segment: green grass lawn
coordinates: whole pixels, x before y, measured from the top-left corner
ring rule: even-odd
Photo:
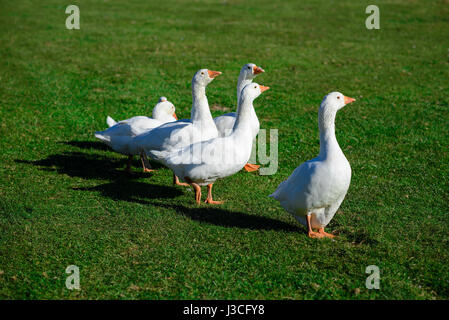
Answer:
[[[80,1],[81,30],[67,30],[65,8],[72,2],[48,1],[2,1],[0,24],[0,298],[7,299],[345,299],[449,299],[448,151],[449,63],[449,1],[282,1],[118,1]],[[271,176],[242,172],[215,183],[214,198],[227,201],[220,206],[195,205],[193,192],[187,188],[171,186],[171,171],[161,166],[155,174],[142,173],[136,157],[133,177],[122,172],[127,159],[96,141],[92,132],[104,129],[107,114],[118,120],[150,113],[159,96],[165,95],[175,104],[179,118],[189,117],[191,104],[190,80],[197,69],[207,68],[224,72],[208,87],[207,94],[214,117],[235,108],[235,85],[240,67],[251,61],[267,70],[256,81],[271,88],[254,102],[262,129],[279,129],[279,170]],[[348,195],[327,230],[339,233],[337,241],[308,239],[304,229],[268,195],[301,163],[319,154],[317,111],[323,96],[333,90],[358,99],[337,114],[336,136],[353,169],[353,176]],[[67,265],[78,265],[81,273],[81,290],[69,291],[65,286]],[[378,265],[381,273],[380,290],[367,290],[365,284],[367,265]],[[366,6],[376,3],[380,9],[380,30],[366,30]]]

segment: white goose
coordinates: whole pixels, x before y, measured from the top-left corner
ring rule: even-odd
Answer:
[[[252,83],[253,79],[259,74],[265,72],[262,68],[259,67],[252,63],[249,63],[244,65],[241,69],[238,79],[237,86],[237,107],[239,104],[240,96],[243,89],[247,84]],[[224,137],[231,133],[238,114],[238,107],[236,112],[231,112],[215,118],[214,121],[217,127],[220,136]],[[260,127],[260,123],[253,108],[251,115],[251,132],[254,140],[258,134]],[[247,163],[244,167],[246,171],[250,172],[258,170],[260,166],[258,165]]]
[[[345,197],[350,184],[351,176],[351,168],[336,139],[335,132],[335,119],[337,111],[355,100],[337,92],[332,92],[324,98],[319,108],[318,119],[320,134],[320,153],[317,157],[304,163],[297,167],[289,178],[280,184],[275,192],[270,195],[280,202],[283,208],[291,214],[302,224],[308,228],[308,236],[313,238],[334,237],[334,235],[324,232],[324,228],[331,220]],[[318,232],[313,231],[314,227]]]
[[[131,150],[129,143],[134,136],[147,132],[165,123],[176,121],[177,119],[174,105],[165,97],[161,97],[152,112],[152,118],[144,116],[137,116],[117,122],[108,116],[107,122],[110,127],[103,131],[95,132],[95,136],[109,146],[115,151],[128,156],[127,171],[131,174],[131,164],[133,155],[139,154],[139,153]],[[145,171],[153,171],[147,167],[149,167],[148,161],[141,157],[143,169]]]
[[[223,137],[219,137],[187,146],[183,149],[170,152],[164,151],[151,151],[150,154],[170,168],[175,174],[190,184],[194,188],[196,202],[199,204],[201,200],[201,186],[207,185],[208,189],[208,195],[205,202],[211,204],[219,204],[223,202],[219,201],[214,201],[212,197],[212,188],[213,184],[217,179],[229,176],[241,170],[247,162],[250,156],[252,147],[251,122],[251,116],[253,112],[253,102],[261,93],[269,88],[255,83],[247,85],[244,89],[240,98],[239,109],[234,126],[230,135]]]
[[[132,143],[134,152],[149,154],[150,150],[163,151],[171,151],[179,149],[196,142],[208,140],[218,136],[218,132],[210,111],[208,101],[206,95],[206,86],[216,77],[222,72],[205,69],[201,69],[195,73],[192,79],[192,100],[191,119],[187,120],[182,120],[162,125],[150,132],[139,135],[134,138]],[[174,183],[178,185],[187,185],[180,182],[178,178],[174,175]]]

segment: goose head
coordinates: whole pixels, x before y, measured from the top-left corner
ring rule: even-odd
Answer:
[[[206,87],[209,83],[213,81],[214,78],[221,74],[222,73],[218,71],[214,71],[206,69],[199,69],[195,74],[192,80],[192,85],[198,85]]]
[[[156,105],[153,109],[152,115],[153,119],[161,121],[169,121],[173,119],[177,120],[177,117],[175,113],[175,106],[169,101],[168,101],[166,97],[161,97]]]
[[[263,69],[252,63],[246,63],[242,68],[240,72],[240,77],[242,77],[242,80],[251,80],[255,78],[258,74],[265,72],[264,69]]]
[[[342,93],[338,92],[332,92],[325,96],[321,104],[320,108],[325,108],[333,111],[336,112],[348,104],[353,102],[356,100],[353,98],[351,98],[343,95]]]
[[[255,100],[260,94],[269,89],[269,87],[257,84],[258,83],[251,83],[246,85],[242,91],[241,100],[245,100],[249,99],[251,101]]]

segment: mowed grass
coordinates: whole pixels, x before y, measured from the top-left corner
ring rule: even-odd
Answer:
[[[365,9],[372,1],[191,1],[80,1],[81,30],[65,29],[65,4],[55,0],[2,2],[0,22],[0,299],[416,299],[449,299],[448,151],[449,1],[375,1],[380,8],[380,30],[365,29]],[[104,129],[107,114],[118,120],[150,113],[159,96],[165,95],[175,104],[179,118],[189,117],[191,105],[190,80],[200,67],[224,72],[206,90],[214,117],[235,108],[235,85],[240,67],[252,61],[267,70],[256,82],[272,87],[254,102],[262,129],[279,129],[279,168],[275,175],[263,176],[242,172],[215,183],[214,198],[227,201],[220,206],[196,205],[191,189],[171,186],[171,172],[162,166],[155,174],[142,174],[137,157],[132,178],[123,172],[126,159],[96,141],[92,132]],[[323,96],[332,91],[339,91],[358,100],[339,112],[336,123],[337,138],[352,167],[353,176],[348,195],[327,229],[340,234],[336,241],[308,239],[303,228],[268,195],[301,163],[319,154],[317,110]],[[81,291],[66,290],[66,267],[73,264],[80,268]],[[381,271],[380,290],[366,290],[366,266],[377,265]]]

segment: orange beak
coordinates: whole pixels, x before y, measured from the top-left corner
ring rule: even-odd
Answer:
[[[354,98],[349,98],[351,97],[344,96],[344,101],[345,105],[353,102],[356,101]]]
[[[213,79],[214,78],[223,73],[219,71],[216,71],[208,70],[208,73],[209,77]]]
[[[175,112],[174,112],[172,116],[177,120],[178,120],[178,119]]]
[[[264,69],[260,68],[261,67],[254,66],[253,68],[253,72],[255,75],[265,72]]]
[[[267,86],[259,85],[260,87],[261,93],[269,89],[271,89]]]

